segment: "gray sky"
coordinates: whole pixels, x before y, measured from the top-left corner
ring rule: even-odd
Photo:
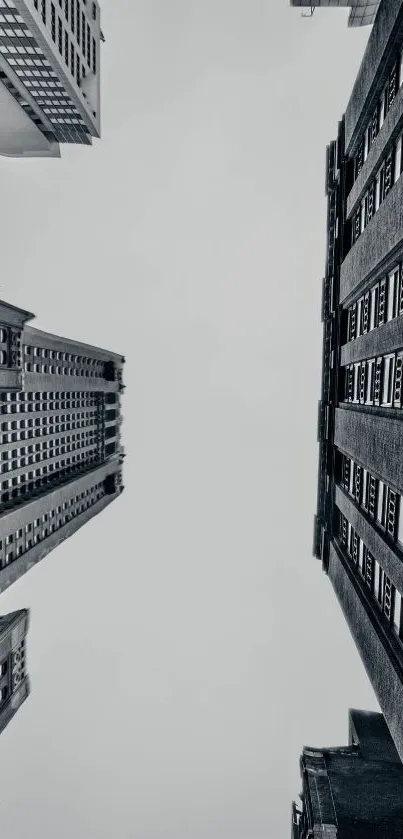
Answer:
[[[0,158],[2,298],[34,312],[40,328],[122,352],[127,357],[124,438],[127,451],[124,496],[1,596],[1,613],[27,606],[32,609],[28,651],[33,694],[0,738],[0,821],[3,835],[23,839],[99,839],[266,839],[290,834],[290,802],[300,789],[298,760],[302,745],[345,744],[348,707],[378,707],[328,580],[311,556],[317,468],[316,419],[320,385],[321,345],[320,302],[325,250],[324,160],[326,143],[334,137],[368,38],[368,30],[347,30],[347,11],[318,10],[310,22],[281,0],[103,0],[103,139],[90,149],[64,147],[62,161],[12,161]]]

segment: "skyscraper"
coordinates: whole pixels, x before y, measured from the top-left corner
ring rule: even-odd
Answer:
[[[403,760],[403,432],[403,176],[402,138],[403,134],[403,0],[382,0],[336,141],[329,145],[327,157],[328,228],[326,273],[323,283],[322,315],[324,326],[322,396],[319,408],[319,484],[314,549],[332,583],[400,755]]]
[[[0,617],[0,733],[5,728],[29,694],[30,690],[29,681],[26,671],[26,660],[25,641],[28,630],[29,616],[29,610],[23,609]]]
[[[350,8],[350,13],[348,25],[352,27],[367,25],[373,23],[380,4],[380,0],[291,0],[291,6],[296,7],[309,8],[312,14],[316,7],[346,7]]]
[[[100,25],[100,9],[97,0],[0,0],[0,101],[2,117],[0,125],[0,154],[12,156],[60,156],[59,143],[91,144],[93,137],[100,137],[100,43],[102,36]]]
[[[56,546],[117,497],[122,491],[122,464],[120,396],[124,388],[122,377],[124,358],[116,354],[40,331],[26,324],[34,315],[4,303],[0,303],[0,572],[0,592],[4,590]]]
[[[349,745],[337,748],[304,748],[300,763],[302,782],[301,805],[293,804],[291,839],[393,839],[401,839],[403,820],[403,767],[384,720],[381,714],[352,710],[349,715]]]

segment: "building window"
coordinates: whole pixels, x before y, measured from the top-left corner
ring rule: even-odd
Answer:
[[[383,365],[383,358],[381,357],[375,360],[374,385],[374,405],[380,405],[381,389],[381,384]]]
[[[362,576],[365,577],[365,552],[364,545],[361,539],[359,541],[358,566]]]
[[[56,12],[54,3],[52,1],[51,6],[51,33],[52,39],[55,43],[56,41]]]
[[[87,62],[89,67],[91,67],[91,40],[90,27],[88,23],[87,24]]]
[[[398,507],[399,507],[398,517],[397,540],[401,547],[403,548],[403,497],[399,495]]]
[[[368,513],[371,518],[375,518],[376,506],[376,481],[375,476],[369,475],[368,484]]]
[[[77,40],[79,46],[80,44],[81,32],[80,21],[81,17],[80,10],[80,5],[79,0],[76,0],[76,18]]]
[[[366,334],[368,332],[369,326],[370,299],[370,294],[368,291],[364,296],[362,304],[362,334]]]
[[[364,467],[362,474],[362,505],[365,510],[368,511],[368,471]]]
[[[394,183],[398,180],[402,172],[402,136],[400,136],[396,144],[395,166],[394,173]]]
[[[393,612],[392,625],[394,633],[400,638],[402,634],[402,599],[400,594],[395,588],[393,599]]]
[[[386,508],[386,499],[385,484],[380,479],[378,482],[377,505],[377,512],[376,519],[379,524],[384,527],[385,526]]]
[[[395,363],[395,359],[394,355],[385,356],[384,363],[383,384],[382,401],[383,406],[391,406],[393,399],[394,368]]]
[[[349,310],[349,341],[356,339],[356,332],[357,310],[357,304],[353,304]]]
[[[350,461],[349,480],[348,490],[350,495],[353,496],[354,492],[355,469],[355,465],[353,461]]]
[[[397,505],[398,497],[396,493],[390,488],[388,488],[387,496],[386,515],[386,530],[389,537],[394,541],[396,537],[397,513]]]
[[[385,162],[385,167],[383,197],[386,198],[394,182],[394,163],[395,159],[394,154],[394,149],[388,155]]]
[[[378,604],[380,601],[381,584],[382,578],[382,571],[378,562],[374,559],[374,594]]]
[[[58,48],[61,55],[63,54],[63,31],[62,22],[60,18],[58,18]]]
[[[43,23],[46,24],[46,6],[47,0],[41,0],[41,14]]]
[[[359,400],[360,404],[365,404],[366,394],[366,387],[367,369],[367,365],[365,361],[361,363],[360,370],[360,375],[359,396]]]

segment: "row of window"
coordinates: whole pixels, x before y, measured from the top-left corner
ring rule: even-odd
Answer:
[[[0,539],[0,567],[3,568],[28,551],[37,544],[45,539],[52,533],[57,530],[95,504],[105,495],[105,483],[101,481],[84,491],[75,495],[70,499],[61,504],[17,530]]]
[[[1,504],[12,508],[32,497],[53,490],[57,487],[63,485],[69,480],[98,466],[104,460],[95,449],[89,452],[86,451],[51,462],[29,472],[22,472],[9,480],[7,487],[1,490]]]
[[[92,440],[83,443],[74,447],[71,446],[55,445],[46,452],[34,455],[29,455],[7,462],[7,469],[10,465],[14,472],[21,472],[19,474],[2,481],[1,488],[5,490],[24,482],[48,473],[57,471],[67,465],[73,464],[88,459],[92,459],[95,454],[96,441]],[[32,472],[24,471],[28,466],[29,469],[39,463],[39,472],[32,468]],[[63,458],[67,453],[72,455],[63,462],[58,462],[57,458]],[[3,477],[7,472],[2,465],[1,476]]]
[[[68,433],[73,431],[72,423],[66,423],[59,425],[45,425],[32,427],[25,429],[4,432],[0,435],[1,441],[1,445],[5,445],[15,442],[31,440],[35,438],[54,438],[54,435],[60,434],[65,435],[60,439],[72,439],[79,438],[83,435],[94,435],[101,426],[100,421],[96,419],[91,422],[87,421],[79,427],[86,430],[76,430],[74,434]]]
[[[341,368],[344,375],[344,401],[358,404],[402,408],[402,383],[403,361],[403,351],[369,359]]]
[[[403,314],[403,294],[402,265],[400,264],[393,269],[387,276],[378,281],[363,295],[348,308],[348,320],[347,335],[348,341],[353,340],[402,314]]]
[[[396,542],[399,548],[403,550],[403,498],[381,480],[376,478],[366,469],[347,456],[342,455],[340,481],[344,489],[365,512],[368,516],[383,532],[391,541]]]
[[[381,205],[393,186],[401,176],[403,167],[402,142],[402,134],[389,149],[361,202],[352,219],[352,243],[355,243]]]
[[[24,347],[25,354],[36,358],[73,363],[80,366],[99,367],[103,366],[103,360],[92,357],[77,355],[72,353],[43,348],[27,344]]]
[[[51,458],[60,451],[62,454],[95,445],[97,441],[97,427],[93,426],[91,429],[60,437],[51,436],[45,431],[41,438],[46,435],[50,438],[44,442],[37,443],[35,447],[37,454],[34,454],[34,448],[33,444],[26,446],[24,454],[20,456],[24,462],[18,465],[25,466],[25,459],[29,463],[37,462]],[[4,471],[6,459],[2,460],[0,466],[0,474]]]
[[[1,445],[6,445],[25,441],[39,438],[42,439],[47,436],[50,437],[55,433],[61,433],[49,428],[42,429],[35,429],[35,431],[18,431],[10,432],[0,435]],[[97,436],[98,432],[98,427],[89,432]]]
[[[105,371],[105,362],[100,359],[54,350],[26,345],[24,349],[25,355],[25,370],[39,373],[63,375],[70,375],[97,378],[103,378]],[[59,362],[59,364],[51,363],[48,362]],[[32,363],[31,358],[36,360]]]
[[[403,641],[402,611],[402,595],[395,587],[378,562],[373,556],[358,534],[344,515],[340,513],[340,521],[339,538],[342,545],[350,559],[354,569],[371,593],[385,621],[392,630],[396,637]]]
[[[103,378],[103,371],[98,369],[89,369],[69,367],[64,367],[57,365],[52,365],[37,363],[25,362],[25,368],[26,372],[30,372],[49,375],[59,375],[92,378]]]
[[[1,463],[4,464],[10,460],[24,458],[32,454],[41,452],[48,453],[54,446],[69,445],[74,442],[79,443],[83,440],[87,439],[95,433],[93,429],[82,431],[75,434],[68,434],[59,438],[48,440],[43,440],[26,445],[13,448],[9,448],[1,452]],[[46,430],[43,436],[46,437]]]
[[[367,126],[358,148],[355,160],[355,178],[357,178],[368,155],[372,145],[382,126],[397,94],[398,89],[403,83],[403,51],[394,63],[380,98],[377,103],[373,114]]]
[[[0,392],[0,405],[5,403],[14,405],[18,403],[34,403],[42,406],[46,403],[53,404],[58,408],[83,407],[97,405],[102,395],[98,392],[84,391],[55,391],[57,392],[41,391],[34,392],[28,391],[15,392],[11,391]],[[110,396],[108,393],[108,402]],[[40,411],[40,408],[35,409]]]
[[[82,401],[78,402],[68,401],[30,402],[23,403],[19,402],[0,403],[0,416],[15,414],[42,413],[45,412],[52,417],[56,411],[63,411],[68,410],[68,415],[63,414],[63,421],[68,421],[71,417],[73,420],[80,411],[78,409],[86,408],[86,415],[89,416],[91,411],[87,410],[97,404],[91,399],[86,402]]]
[[[44,432],[54,426],[58,431],[63,431],[82,428],[95,424],[96,416],[95,410],[87,413],[77,411],[72,416],[70,413],[65,415],[43,415],[34,419],[30,419],[12,420],[0,423],[0,429],[3,433],[15,430],[22,430],[28,428],[37,428],[42,427]]]

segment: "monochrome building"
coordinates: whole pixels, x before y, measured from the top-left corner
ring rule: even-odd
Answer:
[[[337,748],[304,748],[300,763],[302,782],[302,793],[298,805],[293,803],[291,839],[384,839],[401,839],[403,819],[403,766],[381,714],[352,710],[349,715],[349,745]]]
[[[403,0],[382,0],[344,117],[340,123],[337,140],[327,150],[328,229],[326,274],[323,283],[322,317],[324,326],[322,395],[319,410],[319,472],[317,516],[315,522],[314,551],[329,576],[369,676],[398,751],[403,760],[403,422],[403,163],[402,146],[403,124]]]
[[[120,395],[124,389],[122,378],[124,358],[114,353],[45,333],[26,324],[34,316],[0,301],[0,593],[4,590],[66,538],[118,496],[122,490],[122,463]]]
[[[97,0],[0,0],[0,154],[11,156],[39,156],[60,157],[59,143],[91,144],[92,138],[100,136],[100,43],[103,37],[100,26],[100,9]]]
[[[19,708],[29,695],[30,689],[29,680],[26,670],[26,638],[29,622],[29,610],[23,609],[0,617],[0,733],[6,727]]]
[[[318,7],[345,7],[350,8],[350,13],[348,23],[349,27],[354,27],[372,24],[374,21],[380,4],[380,0],[291,0],[291,6],[305,8],[309,8],[309,14],[313,14],[314,10]]]

